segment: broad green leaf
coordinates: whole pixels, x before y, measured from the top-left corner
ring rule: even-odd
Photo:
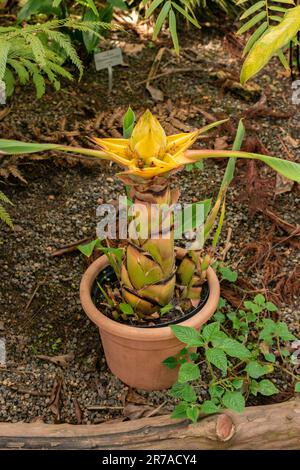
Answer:
[[[171,2],[169,1],[167,1],[164,5],[159,14],[156,20],[156,21],[153,34],[153,38],[154,40],[156,39],[167,16],[171,7]]]
[[[222,350],[218,348],[211,348],[206,350],[206,359],[212,364],[223,372],[226,373],[227,369],[227,360],[226,355],[223,350]]]
[[[255,380],[251,380],[250,387],[250,392],[252,395],[257,396],[257,394],[259,390],[259,385],[257,381]]]
[[[268,63],[272,56],[276,54],[278,50],[282,49],[287,44],[295,37],[300,28],[300,6],[290,9],[283,18],[280,24],[271,28],[265,35],[258,40],[251,50],[243,65],[240,79],[242,84],[244,83],[256,74]]]
[[[300,183],[300,164],[290,161],[274,157],[258,154],[253,153],[236,151],[224,150],[189,150],[191,151],[186,151],[185,156],[189,158],[194,161],[205,158],[233,158],[231,157],[250,159],[255,159],[263,162],[279,173],[287,178]],[[300,16],[299,21],[300,23]]]
[[[171,9],[170,8],[169,15],[169,27],[174,47],[176,54],[179,54],[179,43],[178,39],[177,30],[176,17],[174,11]]]
[[[200,334],[196,329],[189,327],[177,325],[171,325],[171,328],[173,333],[179,341],[183,342],[185,344],[190,347],[195,347],[203,345],[203,341]]]
[[[257,294],[254,298],[254,302],[261,306],[263,306],[265,303],[265,299],[264,295],[261,294]]]
[[[278,309],[276,305],[274,303],[270,302],[266,302],[265,307],[268,311],[273,312],[277,311]]]
[[[167,358],[163,361],[163,365],[164,365],[169,368],[172,369],[176,368],[178,364],[178,363],[175,357],[173,356],[171,356]]]
[[[188,402],[196,402],[197,398],[194,388],[190,385],[186,383],[175,383],[172,387],[169,392],[170,396],[177,398],[182,399]]]
[[[192,363],[187,363],[187,362],[180,366],[178,377],[178,382],[182,383],[198,379],[200,376],[200,370],[198,366],[196,364]]]
[[[212,400],[205,400],[201,405],[200,409],[202,413],[211,414],[219,412],[220,406],[216,405]]]
[[[95,34],[91,31],[83,31],[82,34],[84,44],[88,53],[92,53],[98,45],[100,40],[98,34]],[[83,17],[84,22],[85,21],[99,21],[99,15],[96,9],[96,14],[93,9],[87,9]],[[99,30],[99,28],[96,28],[97,33]]]
[[[209,387],[209,393],[212,399],[219,398],[223,395],[225,391],[224,388],[219,385],[213,385]]]
[[[253,5],[248,9],[241,15],[240,20],[246,19],[248,17],[254,13],[259,10],[266,5],[266,1],[265,0],[261,0]]]
[[[278,322],[276,325],[275,334],[281,338],[282,340],[287,341],[296,339],[296,337],[290,332],[286,323],[282,322]]]
[[[219,322],[214,322],[204,326],[204,328],[202,330],[202,336],[205,341],[210,341],[215,334],[220,331],[220,326]]]
[[[242,360],[251,357],[251,352],[242,344],[236,340],[231,338],[227,338],[220,347],[231,357],[235,357]]]
[[[276,358],[274,354],[272,353],[268,353],[264,355],[264,357],[266,360],[267,361],[272,362],[270,363],[274,363],[276,362]]]
[[[61,14],[61,10],[57,4],[57,2],[53,2],[53,0],[43,0],[41,3],[41,0],[27,0],[23,7],[19,11],[17,17],[19,23],[30,18],[32,15],[41,14],[41,13],[49,15],[54,15],[58,16]]]
[[[274,368],[272,365],[262,365],[256,361],[250,361],[252,362],[248,363],[245,369],[249,376],[255,379],[256,379],[266,374],[273,372]]]
[[[171,418],[174,419],[183,419],[187,418],[187,413],[186,413],[188,406],[188,404],[183,402],[183,403],[178,404],[173,411],[171,415]]]
[[[236,391],[232,392],[231,391],[227,391],[222,398],[223,405],[227,408],[239,413],[240,413],[244,410],[245,406],[245,401],[244,397],[241,392]]]
[[[263,379],[265,380],[260,381],[258,385],[258,392],[265,396],[270,396],[275,394],[279,392],[278,388],[269,380],[267,379]]]
[[[242,388],[240,387],[242,387],[244,382],[243,379],[233,379],[235,380],[231,380],[233,381],[231,382],[234,388],[238,390]]]
[[[300,382],[297,382],[295,385],[295,392],[300,393]]]
[[[262,35],[268,28],[268,22],[266,21],[260,25],[250,37],[247,42],[242,55],[243,57],[251,50],[253,46]]]
[[[227,280],[230,282],[236,282],[238,276],[237,272],[232,270],[228,267],[224,266],[225,267],[219,267],[219,270],[222,276],[222,279]]]
[[[157,7],[165,0],[155,0],[151,3],[150,7],[147,10],[145,16],[147,18],[149,18]]]
[[[221,347],[225,340],[228,339],[228,335],[223,331],[218,331],[212,335],[210,339],[210,340],[212,343],[213,347]]]
[[[217,228],[213,238],[212,245],[213,248],[215,249],[217,245],[222,229],[225,216],[225,198],[222,205],[222,207],[220,217],[219,219]]]
[[[254,26],[259,22],[266,17],[267,14],[265,10],[256,15],[252,18],[244,25],[238,30],[236,34],[238,35],[242,35],[243,34]]]
[[[188,406],[186,410],[186,414],[189,419],[194,423],[196,423],[198,419],[199,415],[199,408],[195,406]]]
[[[260,313],[263,309],[264,308],[251,301],[246,301],[245,300],[244,305],[246,309],[251,311],[252,313],[256,314]]]

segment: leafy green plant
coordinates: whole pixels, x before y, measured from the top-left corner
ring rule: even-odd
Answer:
[[[6,224],[10,227],[13,228],[13,223],[11,218],[9,214],[5,208],[2,203],[9,204],[13,205],[12,204],[12,203],[8,197],[1,191],[0,192],[0,220]]]
[[[219,308],[215,314],[212,322],[206,325],[199,331],[193,328],[177,325],[171,326],[173,333],[185,346],[176,357],[168,357],[164,362],[165,366],[169,368],[179,367],[178,380],[169,392],[171,396],[179,400],[172,414],[172,418],[188,418],[195,423],[201,413],[208,414],[219,412],[223,409],[229,409],[241,413],[250,397],[259,395],[270,396],[277,394],[279,390],[274,382],[274,371],[278,369],[289,376],[294,383],[295,392],[300,392],[299,377],[293,371],[294,366],[291,355],[285,348],[287,342],[295,339],[294,335],[290,332],[286,323],[282,321],[276,322],[265,316],[278,309],[273,303],[267,301],[262,294],[257,294],[253,300],[244,302],[245,310],[230,311],[224,299],[220,299]],[[205,363],[210,379],[207,387],[207,378],[202,382],[203,363]],[[200,387],[206,389],[208,397],[204,401],[198,391]]]
[[[72,80],[74,76],[62,65],[67,57],[78,69],[81,78],[83,71],[82,63],[68,35],[61,31],[62,28],[77,31],[96,34],[94,22],[68,20],[54,20],[39,24],[22,27],[17,26],[0,28],[0,82],[5,83],[7,97],[13,95],[16,79],[17,78],[22,86],[33,80],[36,90],[37,97],[40,98],[45,92],[45,77],[49,80],[56,90],[60,90],[60,80],[62,77]],[[107,29],[111,25],[97,22],[97,25]],[[57,45],[56,51],[54,45]]]
[[[270,60],[274,56],[278,56],[285,68],[289,70],[289,65],[284,53],[290,42],[299,44],[297,34],[300,30],[300,6],[295,6],[294,0],[259,0],[244,11],[240,18],[244,23],[236,34],[241,35],[251,30],[253,31],[247,42],[243,52],[243,57],[247,56],[241,71],[241,83],[244,83],[260,71]],[[243,6],[248,0],[240,0],[236,3]]]

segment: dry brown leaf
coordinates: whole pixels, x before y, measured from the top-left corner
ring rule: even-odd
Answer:
[[[139,394],[135,391],[133,389],[129,389],[127,394],[125,398],[125,402],[130,403],[132,403],[140,405],[143,404],[141,405],[147,404],[147,399]]]
[[[73,361],[75,356],[73,352],[70,353],[65,355],[50,356],[44,355],[38,355],[34,356],[37,357],[39,359],[48,361],[56,365],[58,365],[62,367],[67,367],[71,361]]]
[[[294,185],[294,181],[288,179],[277,173],[276,175],[275,194],[276,195],[282,194],[291,191]]]
[[[154,101],[163,101],[164,99],[164,95],[162,91],[157,88],[154,87],[148,83],[146,85],[146,89],[147,89],[151,96]]]
[[[149,413],[155,409],[151,406],[147,405],[143,405],[127,404],[124,408],[124,416],[129,419],[133,420],[141,418],[147,414],[145,413]]]
[[[229,145],[227,141],[228,139],[228,137],[226,136],[216,137],[214,144],[214,149],[219,150],[223,150],[227,149]]]

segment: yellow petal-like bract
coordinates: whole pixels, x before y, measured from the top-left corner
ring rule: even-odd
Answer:
[[[128,169],[125,173],[147,179],[166,173],[182,166],[187,163],[184,154],[185,150],[193,144],[199,135],[199,131],[195,131],[190,133],[182,133],[167,137],[164,130],[157,119],[156,119],[148,109],[139,119],[129,139],[97,138],[91,139],[105,152],[111,157],[111,160],[124,166]]]

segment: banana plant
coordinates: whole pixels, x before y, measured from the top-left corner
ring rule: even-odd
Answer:
[[[92,138],[98,149],[83,148],[52,144],[44,144],[21,142],[12,140],[0,139],[0,153],[11,155],[49,151],[53,150],[69,153],[85,158],[95,158],[112,161],[123,167],[123,171],[116,174],[129,189],[131,200],[141,208],[139,223],[139,227],[147,226],[147,231],[133,230],[124,249],[121,268],[120,282],[123,299],[141,316],[157,311],[172,302],[176,284],[183,296],[191,300],[194,305],[201,295],[201,287],[205,279],[206,271],[211,261],[213,252],[220,234],[225,214],[225,203],[226,193],[234,174],[236,158],[255,159],[263,162],[286,178],[300,182],[300,164],[279,158],[241,151],[240,147],[244,136],[244,127],[241,121],[232,150],[193,150],[189,149],[201,134],[225,121],[219,121],[193,132],[167,136],[159,122],[148,109],[140,118],[135,126],[127,121],[127,138]],[[204,224],[204,236],[207,240],[218,218],[219,219],[211,248],[205,254],[203,250],[191,250],[184,254],[178,267],[175,262],[174,230],[173,223],[169,224],[169,232],[163,236],[165,212],[161,209],[166,205],[172,206],[177,202],[180,192],[178,188],[171,188],[171,178],[186,165],[204,159],[221,157],[229,159],[218,196]],[[153,236],[153,222],[159,221]],[[153,219],[152,207],[154,203],[157,209]]]

